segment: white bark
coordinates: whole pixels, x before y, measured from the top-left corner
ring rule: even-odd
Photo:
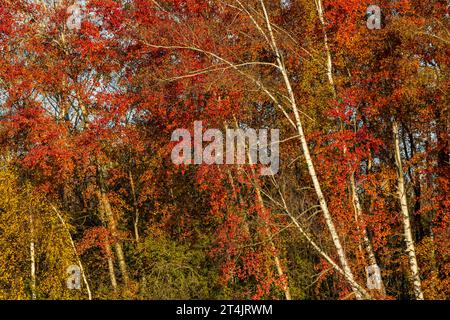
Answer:
[[[395,120],[393,123],[393,130],[395,154],[395,159],[398,173],[397,186],[398,190],[397,190],[400,203],[404,233],[404,238],[406,246],[406,253],[408,254],[411,276],[413,284],[414,295],[417,300],[423,300],[424,298],[421,286],[421,283],[413,238],[412,234],[409,211],[406,192],[400,149],[399,134],[399,128],[398,124]]]
[[[117,280],[116,280],[114,264],[113,262],[112,251],[109,244],[109,239],[105,240],[108,242],[107,247],[107,251],[108,269],[111,283],[114,292],[117,292]]]
[[[327,58],[327,75],[328,79],[333,91],[334,94],[335,92],[335,87],[333,75],[333,71],[331,53],[328,42],[328,36],[325,27],[325,22],[323,14],[323,8],[321,0],[314,0],[315,2],[317,11],[322,28],[324,37],[324,45]]]
[[[113,252],[111,248],[109,235],[108,237],[108,234],[104,240],[104,244],[107,257],[109,275],[110,277],[110,281],[114,292],[117,292],[117,280],[116,280],[114,264],[113,259]],[[99,208],[99,212],[100,218],[104,226],[108,225],[107,224],[104,211],[102,205],[100,204]],[[100,192],[98,192],[98,198],[100,202]]]
[[[30,212],[29,220],[30,226],[30,262],[31,290],[31,296],[32,300],[36,300],[36,276],[35,249],[34,228],[33,214]]]
[[[139,223],[139,212],[135,187],[134,181],[131,170],[129,170],[129,178],[130,184],[133,200],[134,213],[135,213],[134,221],[133,226],[134,224],[134,229],[135,239],[137,243],[138,243],[140,239],[139,234],[139,227],[138,229]]]

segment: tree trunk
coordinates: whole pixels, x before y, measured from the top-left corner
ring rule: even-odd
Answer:
[[[331,53],[328,42],[328,36],[325,27],[325,22],[323,14],[323,8],[321,0],[314,0],[321,25],[324,38],[324,45],[327,58],[327,75],[329,83],[332,89],[334,94],[335,94],[335,85],[333,75],[333,69]]]
[[[422,300],[424,299],[421,287],[421,283],[413,238],[412,234],[409,211],[406,190],[404,180],[404,176],[400,152],[399,131],[398,123],[394,120],[393,125],[393,130],[395,153],[395,159],[398,173],[397,186],[398,190],[397,190],[400,203],[404,232],[404,236],[406,247],[406,251],[408,255],[414,293],[416,300]]]
[[[107,235],[104,240],[103,246],[104,245],[107,257],[108,266],[108,270],[111,284],[113,288],[114,292],[117,292],[117,282],[115,274],[114,261],[113,256],[113,252],[111,248],[111,241],[109,235]],[[104,209],[103,211],[103,207],[100,203],[99,208],[99,213],[101,221],[104,226],[107,226],[107,222],[105,216]],[[97,196],[100,202],[100,196],[98,192]]]
[[[139,231],[138,227],[139,223],[139,211],[137,203],[137,199],[134,181],[131,170],[129,170],[129,178],[132,195],[133,206],[135,215],[133,224],[134,226],[134,233],[136,242],[139,242]]]
[[[34,225],[33,216],[31,212],[30,213],[29,217],[30,229],[30,271],[31,281],[30,285],[31,291],[31,298],[32,300],[36,300],[36,269],[35,248],[34,229]]]
[[[114,292],[117,292],[117,282],[115,274],[115,270],[113,260],[113,254],[111,248],[111,247],[109,244],[109,239],[106,239],[107,244],[105,244],[107,253],[108,267],[109,274],[112,287]]]

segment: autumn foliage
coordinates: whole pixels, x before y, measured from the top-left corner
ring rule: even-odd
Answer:
[[[421,290],[425,299],[450,299],[449,98],[449,7],[446,1],[286,0],[155,0],[88,0],[84,8],[79,31],[67,26],[69,1],[0,0],[0,241],[0,298],[11,299],[283,299],[414,299],[420,297],[408,245],[414,245]],[[192,130],[194,121],[203,121],[203,128],[280,128],[280,170],[275,176],[259,176],[258,165],[173,165],[171,134],[177,127]],[[345,257],[339,254],[304,151],[307,147]],[[66,288],[66,267],[81,264],[85,277],[80,291]],[[368,5],[376,4],[382,9],[382,28],[370,30],[366,25]],[[367,269],[374,261],[381,269],[382,289],[367,288]],[[405,211],[411,225],[412,243],[405,242]],[[302,144],[298,121],[302,124],[306,144]],[[352,278],[344,271],[343,258],[347,260]],[[30,273],[30,258],[36,271]],[[400,163],[395,155],[399,146]],[[402,206],[402,194],[408,206]]]

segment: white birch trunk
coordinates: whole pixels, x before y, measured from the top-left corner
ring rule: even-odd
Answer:
[[[30,284],[31,290],[31,298],[32,300],[36,300],[36,278],[35,249],[34,228],[33,214],[30,212],[29,220],[30,226],[30,266],[31,286]]]
[[[129,178],[132,195],[133,201],[134,212],[135,214],[134,221],[133,226],[134,224],[134,233],[136,242],[138,243],[140,239],[139,234],[139,227],[138,229],[139,223],[139,212],[135,187],[134,181],[131,170],[129,170]]]
[[[398,122],[394,121],[393,124],[393,130],[395,153],[395,159],[398,173],[397,186],[398,190],[397,190],[401,208],[401,212],[404,231],[404,238],[406,246],[406,253],[408,254],[411,276],[413,284],[414,295],[417,300],[423,300],[424,298],[421,286],[421,283],[413,238],[412,233],[410,219],[406,190],[404,180],[404,176],[400,151],[399,132]]]
[[[109,244],[109,239],[107,239],[108,244],[106,245],[107,249],[108,270],[109,271],[110,281],[114,292],[117,292],[117,282],[115,274],[115,270],[113,260],[112,252],[111,248]]]
[[[113,257],[113,252],[111,248],[109,235],[108,237],[108,234],[104,240],[104,244],[107,257],[109,275],[111,284],[114,292],[117,292],[117,280],[116,280],[114,264]],[[108,225],[107,224],[103,207],[100,201],[99,212],[100,218],[103,224],[104,225]],[[98,192],[97,197],[98,195],[98,200],[101,201],[100,198],[100,192]]]

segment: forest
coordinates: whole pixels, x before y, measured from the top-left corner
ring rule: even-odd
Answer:
[[[171,300],[176,299],[255,300],[450,300],[449,69],[450,3],[441,0],[0,0],[0,300]],[[262,146],[265,137],[270,147],[253,162],[251,137],[243,138],[244,151],[236,155],[243,161],[230,162],[206,142],[217,143],[221,132],[254,132],[260,133],[253,142]],[[184,151],[193,149],[192,161],[174,161],[173,155],[180,141],[176,131],[190,136]],[[214,161],[202,161],[198,150],[212,151]]]

